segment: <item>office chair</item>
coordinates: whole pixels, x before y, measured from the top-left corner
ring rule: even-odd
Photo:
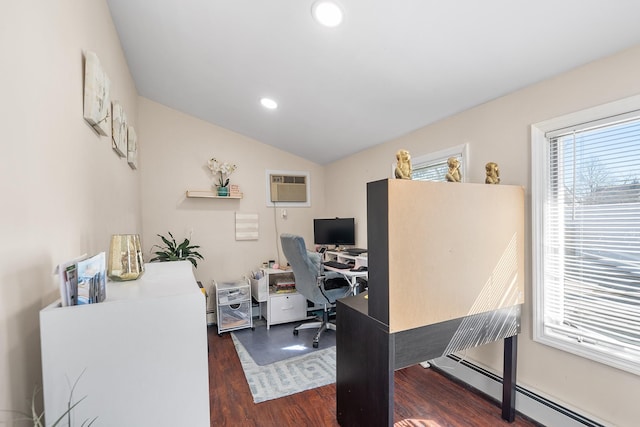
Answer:
[[[303,237],[290,234],[282,234],[280,238],[283,252],[293,270],[296,290],[314,304],[323,306],[323,315],[314,322],[303,323],[294,328],[293,332],[296,336],[300,329],[319,328],[313,340],[313,347],[317,349],[321,334],[327,329],[336,330],[336,325],[329,322],[329,311],[334,306],[337,299],[350,295],[352,291],[348,283],[339,273],[323,271],[321,253],[307,251]],[[329,280],[335,285],[341,286],[333,289],[327,289],[326,285]]]

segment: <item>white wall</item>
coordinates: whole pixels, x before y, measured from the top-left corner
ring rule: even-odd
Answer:
[[[0,409],[27,410],[34,387],[41,385],[39,310],[58,298],[57,280],[53,275],[54,265],[83,253],[94,253],[107,250],[111,233],[134,233],[140,231],[139,172],[135,172],[113,152],[108,138],[98,136],[83,118],[83,48],[95,51],[112,82],[112,94],[120,100],[132,123],[136,126],[137,94],[120,46],[106,3],[102,0],[74,0],[64,1],[31,0],[3,2],[0,17],[0,143],[0,195],[2,202],[0,261]],[[0,421],[10,416],[0,411]]]
[[[161,243],[156,234],[166,235],[169,230],[179,242],[192,234],[192,243],[200,245],[199,251],[205,258],[195,271],[196,278],[208,286],[213,279],[220,281],[237,280],[269,259],[285,261],[283,256],[277,257],[280,250],[277,235],[286,232],[301,234],[310,248],[313,244],[313,219],[324,210],[324,176],[323,167],[262,143],[171,109],[144,98],[139,98],[140,138],[145,146],[141,154],[143,231],[142,240],[145,260],[151,259],[151,246]],[[309,172],[311,184],[311,207],[286,207],[287,219],[282,218],[282,208],[266,207],[266,170],[292,170]],[[215,179],[207,167],[207,160],[213,157],[236,164],[239,168],[230,176],[230,183],[239,185],[245,196],[241,199],[202,199],[186,198],[186,190],[212,190]],[[259,214],[259,239],[255,241],[235,241],[235,212]]]
[[[406,147],[415,157],[465,142],[470,143],[470,182],[483,182],[485,161],[499,162],[504,183],[523,185],[529,194],[530,156],[529,125],[548,118],[640,93],[640,46],[457,115],[377,147],[323,167],[245,137],[188,116],[138,97],[104,0],[55,2],[33,0],[5,3],[0,18],[0,51],[2,58],[0,85],[0,121],[2,152],[0,156],[0,194],[4,202],[0,226],[0,366],[0,409],[25,409],[33,388],[41,383],[38,311],[59,296],[53,271],[56,264],[79,254],[107,250],[111,233],[142,233],[146,260],[158,233],[174,232],[180,239],[193,230],[193,242],[202,246],[203,261],[195,274],[202,281],[235,279],[263,261],[276,257],[276,233],[295,232],[312,241],[312,218],[325,215],[357,218],[358,246],[366,247],[366,182],[389,177],[396,150]],[[527,265],[527,296],[519,356],[519,383],[588,415],[614,425],[635,425],[637,416],[635,397],[640,389],[639,377],[534,343],[531,338],[531,318],[530,261]],[[82,49],[95,50],[112,82],[112,94],[121,101],[140,139],[140,171],[133,171],[113,153],[107,138],[98,136],[82,119]],[[306,170],[312,174],[312,207],[287,209],[288,219],[280,218],[281,209],[266,208],[264,169]],[[185,199],[184,192],[189,189],[208,189],[213,182],[205,163],[212,156],[239,164],[232,178],[246,194],[242,200]],[[251,242],[234,241],[234,211],[259,213],[261,239]],[[497,372],[501,369],[501,346],[491,344],[466,355]]]
[[[494,161],[500,165],[502,184],[523,185],[526,191],[527,230],[530,234],[530,125],[543,120],[640,93],[640,46],[593,63],[456,115],[387,143],[326,166],[326,189],[341,188],[340,192],[327,191],[327,205],[352,207],[349,212],[357,217],[366,231],[366,182],[389,177],[396,150],[406,148],[415,157],[463,143],[470,144],[470,182],[484,182],[484,163]],[[640,390],[640,377],[559,351],[532,341],[531,279],[530,240],[526,244],[526,302],[523,314],[522,333],[519,340],[518,383],[595,419],[604,420],[607,424],[625,426],[637,424],[637,397]],[[479,348],[462,356],[473,360],[497,372],[501,372],[502,356],[502,344],[494,344]]]

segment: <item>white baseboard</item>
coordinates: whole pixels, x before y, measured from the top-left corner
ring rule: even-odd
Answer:
[[[216,314],[214,311],[212,312],[207,312],[206,316],[207,322],[208,327],[217,323]]]
[[[537,422],[546,426],[581,427],[585,426],[594,427],[604,427],[603,425],[524,388],[517,386],[516,391],[516,410],[520,413]],[[487,370],[467,361],[462,360],[456,356],[451,355],[428,361],[433,367],[467,384],[481,392],[498,401],[502,400],[502,378]]]

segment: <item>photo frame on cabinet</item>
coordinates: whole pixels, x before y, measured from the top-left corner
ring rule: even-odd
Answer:
[[[137,169],[137,156],[138,146],[137,135],[133,126],[128,126],[127,149],[127,162],[133,170]]]
[[[128,148],[127,144],[128,128],[126,114],[122,106],[117,100],[112,103],[112,147],[121,158],[127,156]]]
[[[92,126],[97,133],[104,136],[110,136],[111,132],[111,114],[110,91],[110,80],[102,68],[98,58],[94,52],[86,51],[85,56],[84,106],[83,111],[84,119]]]

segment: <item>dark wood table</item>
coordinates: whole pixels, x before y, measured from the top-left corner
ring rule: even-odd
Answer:
[[[388,325],[368,315],[368,294],[367,292],[337,301],[337,380],[336,384],[337,402],[337,420],[341,426],[392,426],[394,411],[394,371],[420,362],[499,340],[504,340],[504,368],[502,418],[512,423],[515,418],[517,335],[520,331],[520,320],[522,305],[500,309],[390,334]]]

